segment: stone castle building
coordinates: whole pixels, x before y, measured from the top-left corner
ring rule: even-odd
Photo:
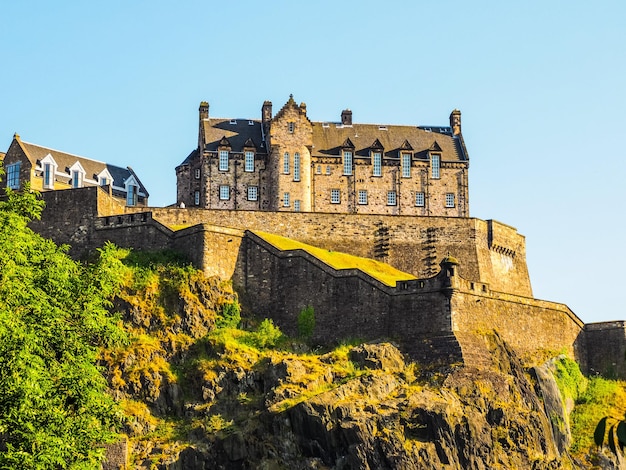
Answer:
[[[457,110],[452,111],[449,126],[426,127],[422,126],[362,124],[354,123],[351,110],[343,110],[339,122],[313,122],[308,119],[305,103],[298,105],[292,96],[276,115],[272,115],[272,102],[266,101],[261,108],[261,120],[210,118],[208,102],[201,102],[199,110],[199,131],[198,146],[177,168],[177,203],[185,206],[215,209],[432,216],[469,217],[468,173],[469,159],[461,132],[461,113]]]
[[[25,184],[29,182],[31,188],[42,192],[96,186],[100,186],[107,189],[113,197],[130,206],[147,206],[149,194],[140,179],[130,167],[125,168],[22,141],[19,135],[15,134],[7,152],[0,155],[5,171],[4,175],[0,175],[0,188],[6,187],[16,190],[23,188]]]

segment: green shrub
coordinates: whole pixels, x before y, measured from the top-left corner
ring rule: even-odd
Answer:
[[[237,328],[241,320],[240,307],[236,299],[234,302],[228,303],[223,304],[222,309],[220,315],[217,320],[216,325],[219,328]]]
[[[274,325],[272,319],[264,319],[259,326],[256,331],[251,333],[245,340],[253,346],[260,349],[263,349],[275,347],[283,337],[283,335],[279,328]]]
[[[310,339],[314,331],[315,327],[315,315],[313,307],[309,305],[300,312],[297,319],[297,323],[298,333],[301,338],[306,339]]]

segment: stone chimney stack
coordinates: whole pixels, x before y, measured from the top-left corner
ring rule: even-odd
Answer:
[[[199,108],[199,124],[198,147],[198,151],[202,151],[204,147],[204,120],[209,118],[209,103],[205,101],[201,101]]]
[[[342,125],[352,125],[352,112],[350,109],[346,109],[342,111],[341,116],[341,121]]]
[[[461,112],[457,109],[455,109],[451,112],[450,117],[450,126],[452,130],[453,135],[460,135],[461,133]]]
[[[264,136],[268,136],[269,132],[270,123],[272,119],[272,102],[267,100],[263,102],[262,111],[262,128]]]

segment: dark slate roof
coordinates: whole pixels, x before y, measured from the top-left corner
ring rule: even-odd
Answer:
[[[250,140],[258,153],[265,153],[266,149],[263,146],[261,124],[260,120],[238,119],[210,118],[204,122],[204,129],[206,146],[205,150],[216,151],[220,142],[223,138],[227,139],[233,152],[242,152],[245,147],[250,147]],[[184,163],[188,161],[192,155],[190,155]]]
[[[419,156],[426,158],[428,150],[441,150],[443,161],[466,161],[458,138],[453,137],[451,128],[437,128],[440,132],[429,131],[415,126],[356,124],[345,126],[338,123],[329,123],[313,122],[313,143],[312,156],[326,156],[339,155],[347,139],[355,146],[355,155],[365,157],[370,155],[370,149],[380,144],[384,149],[384,157],[398,157],[398,150],[411,150]]]
[[[139,178],[130,167],[125,168],[98,161],[48,148],[25,142],[20,140],[22,148],[34,167],[49,154],[53,157],[58,166],[58,171],[63,171],[67,172],[69,177],[69,168],[78,161],[86,172],[86,178],[93,179],[106,168],[113,178],[113,186],[124,187],[124,182],[133,174],[140,187],[139,191],[147,196],[149,195],[145,187]]]

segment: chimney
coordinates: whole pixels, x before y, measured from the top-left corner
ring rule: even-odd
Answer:
[[[269,128],[272,117],[272,102],[267,100],[263,102],[262,111],[262,129],[265,136],[267,136],[269,132]]]
[[[453,135],[460,135],[461,133],[461,112],[457,109],[455,109],[451,112],[450,117],[450,126],[452,130]]]
[[[209,118],[209,103],[205,101],[201,101],[199,108],[199,124],[198,145],[198,149],[201,155],[204,148],[204,120]]]
[[[346,109],[342,111],[341,116],[341,121],[342,125],[347,125],[351,126],[352,124],[352,112],[350,109]]]

